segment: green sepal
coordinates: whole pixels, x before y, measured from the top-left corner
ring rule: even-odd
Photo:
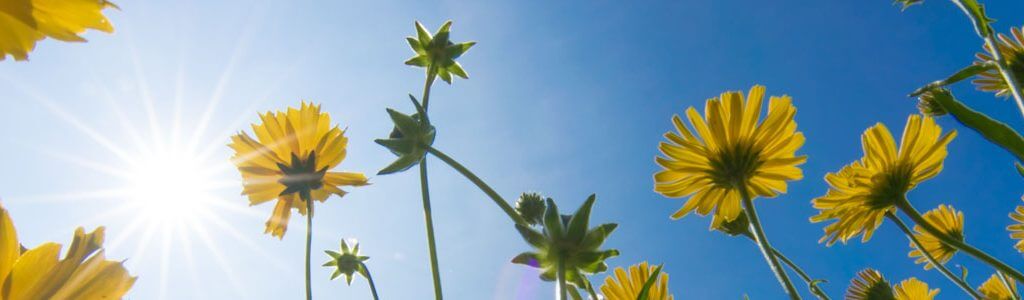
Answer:
[[[514,257],[511,261],[512,263],[525,265],[537,268],[541,266],[540,262],[540,258],[538,254],[531,252],[524,252]]]
[[[597,197],[593,194],[588,197],[588,198],[572,216],[568,223],[567,238],[572,241],[581,242],[584,238],[589,225],[589,220],[592,207]]]
[[[648,300],[650,292],[655,283],[658,279],[664,265],[658,265],[645,282],[641,289],[641,290],[636,299],[637,300]]]
[[[576,300],[583,300],[583,298],[577,288],[572,288],[566,287],[567,289],[567,291],[571,299]]]
[[[618,225],[614,223],[606,223],[608,224],[603,224],[589,231],[579,247],[586,249],[593,249],[601,246],[610,234],[616,229]]]
[[[515,227],[520,234],[527,243],[536,248],[540,248],[542,249],[547,248],[549,244],[547,238],[541,233],[531,228],[524,226],[520,224],[515,224]]]
[[[406,37],[406,39],[411,48],[413,49],[415,53],[422,55],[426,54],[426,52],[424,48],[420,43],[418,39],[413,37]]]
[[[931,90],[953,84],[987,71],[995,69],[996,66],[991,62],[987,62],[983,63],[977,63],[966,67],[958,71],[945,79],[932,82],[916,90],[909,95],[911,97],[917,97]]]
[[[428,66],[430,62],[429,58],[425,55],[418,55],[404,62],[405,65],[415,66],[422,67],[426,67]]]
[[[432,144],[436,136],[436,129],[430,125],[428,119],[419,117],[424,115],[423,108],[415,98],[410,95],[411,100],[419,113],[410,116],[389,108],[387,111],[394,124],[394,128],[391,135],[388,139],[376,139],[376,143],[386,148],[399,157],[389,165],[378,172],[379,176],[404,171],[419,163],[426,154],[427,150]]]
[[[546,199],[546,207],[544,219],[544,229],[548,237],[561,237],[563,230],[563,225],[561,215],[559,214],[557,205],[554,203],[553,199]]]
[[[1012,154],[1020,161],[1024,161],[1024,138],[1010,127],[1002,122],[995,120],[980,112],[973,110],[958,100],[948,91],[938,89],[933,92],[935,102],[939,104],[960,123],[981,134],[984,138],[1008,151]]]
[[[422,47],[424,47],[429,44],[432,39],[432,37],[430,33],[421,22],[415,21],[415,25],[417,33],[417,39]]]

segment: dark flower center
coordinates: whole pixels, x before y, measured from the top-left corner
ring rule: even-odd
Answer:
[[[869,204],[874,208],[888,208],[895,204],[898,200],[902,198],[912,185],[911,181],[913,174],[913,165],[906,163],[898,162],[896,165],[872,178],[873,188],[871,192]]]
[[[278,181],[287,188],[279,194],[282,196],[298,192],[304,201],[309,199],[311,191],[322,188],[323,184],[323,178],[327,169],[326,167],[320,170],[316,170],[316,153],[313,151],[309,153],[306,159],[302,159],[292,153],[292,160],[290,164],[278,163],[278,167],[284,176]]]
[[[709,163],[711,167],[710,175],[716,184],[720,186],[733,187],[737,187],[741,183],[745,183],[756,171],[763,163],[760,159],[760,149],[754,149],[753,144],[743,141],[739,141],[726,146],[710,157]]]

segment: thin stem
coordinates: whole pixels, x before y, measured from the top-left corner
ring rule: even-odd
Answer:
[[[818,286],[814,284],[814,280],[804,271],[797,265],[792,261],[776,249],[772,248],[771,250],[773,255],[774,255],[791,269],[798,274],[799,277],[807,283],[810,290],[815,296],[822,300],[830,300],[826,293]],[[753,236],[749,236],[753,240],[757,241]]]
[[[432,217],[432,213],[430,201],[428,180],[427,173],[427,161],[424,157],[420,162],[419,168],[420,172],[421,189],[428,245],[435,296],[435,299],[442,300],[442,293],[441,280],[439,272],[439,268]]]
[[[520,215],[492,188],[472,172],[449,156],[433,147],[428,147],[427,151],[446,163],[472,182],[487,195],[517,224],[529,226],[525,219]]]
[[[374,300],[379,300],[378,294],[371,274],[368,268],[364,262],[360,262],[361,267],[365,273],[364,274],[367,280]]]
[[[885,216],[898,226],[929,262],[933,266],[946,277],[975,299],[982,299],[982,297],[961,278],[956,276],[941,263],[936,260],[934,256],[927,252],[921,243],[906,224],[898,217],[894,214],[890,212]]]
[[[592,300],[599,300],[598,296],[596,292],[593,288],[593,286],[589,281],[589,280],[585,278],[583,279],[586,285],[585,287],[588,293]]]
[[[1022,97],[1022,92],[1015,75],[1009,67],[1001,52],[999,51],[998,44],[995,39],[994,32],[988,25],[986,20],[977,20],[974,15],[969,10],[960,0],[952,0],[953,3],[960,8],[971,21],[976,26],[986,21],[985,25],[989,30],[983,33],[979,32],[995,62],[998,70],[1001,74],[1023,117],[1024,115],[1024,97]]]
[[[558,264],[557,275],[558,283],[557,288],[560,296],[558,300],[567,300],[567,288],[565,276],[565,264],[563,260],[559,260]]]
[[[307,229],[305,255],[305,276],[306,300],[312,300],[311,275],[311,249],[312,229],[313,207],[312,198],[309,191],[300,192],[300,196],[306,203]]]
[[[1017,294],[1015,289],[1012,287],[1014,287],[1004,273],[1000,272],[996,272],[997,275],[1000,279],[1007,289],[1007,290],[1011,292],[1012,299],[1016,300],[1020,300],[1020,295]]]
[[[436,77],[434,76],[428,76],[426,80],[425,79],[425,84],[423,90],[423,95],[421,100],[425,112],[427,110],[429,102],[429,98],[432,85]]]
[[[962,241],[949,237],[926,221],[920,213],[904,198],[896,202],[896,206],[913,221],[917,225],[922,227],[925,231],[934,236],[944,243],[968,254],[1003,272],[1014,279],[1019,282],[1024,282],[1024,274],[986,253]]]
[[[755,235],[755,239],[758,244],[762,254],[768,263],[771,269],[791,299],[800,299],[800,297],[785,271],[781,266],[776,256],[771,253],[772,248],[766,236],[758,217],[748,191],[744,183],[740,183],[738,187],[744,209]]]

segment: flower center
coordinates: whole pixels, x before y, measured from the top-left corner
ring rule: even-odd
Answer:
[[[745,184],[747,180],[753,176],[759,166],[763,163],[760,158],[760,149],[754,149],[753,144],[745,141],[738,141],[721,149],[714,155],[712,155],[709,163],[711,167],[710,174],[715,183],[721,186],[732,187],[737,187],[741,183]]]
[[[897,162],[894,166],[872,178],[873,183],[870,198],[868,204],[875,208],[888,208],[895,204],[897,200],[901,199],[912,186],[913,167],[909,164],[901,162]]]
[[[322,188],[323,184],[323,178],[328,167],[316,171],[316,153],[313,151],[309,153],[306,159],[302,159],[293,153],[291,164],[278,163],[278,167],[284,176],[278,181],[287,188],[279,195],[285,195],[299,192],[303,201],[308,199],[311,191]]]

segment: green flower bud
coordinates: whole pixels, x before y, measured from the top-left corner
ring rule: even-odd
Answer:
[[[605,272],[608,267],[604,260],[619,255],[618,250],[613,249],[601,250],[600,247],[618,225],[613,223],[603,224],[593,228],[589,228],[589,219],[592,206],[597,199],[592,194],[583,205],[574,213],[565,217],[559,213],[557,206],[551,198],[546,199],[546,207],[543,217],[541,231],[521,224],[515,224],[516,228],[527,243],[537,251],[521,253],[512,260],[513,263],[526,265],[541,269],[540,279],[547,281],[554,281],[557,277],[559,263],[564,264],[566,281],[573,283],[582,282],[584,275]]]
[[[938,97],[952,97],[950,91],[944,88],[934,88],[920,95],[917,107],[921,113],[928,116],[935,117],[946,115],[947,113],[946,109],[935,99]]]
[[[530,225],[540,225],[543,221],[543,215],[546,208],[545,201],[541,195],[537,193],[523,193],[517,201],[515,209]]]
[[[416,22],[417,37],[406,37],[410,46],[416,55],[405,62],[406,65],[422,67],[426,69],[427,75],[431,80],[439,75],[446,83],[452,84],[452,74],[468,80],[468,75],[459,63],[454,61],[471,48],[476,42],[453,43],[449,40],[452,21],[447,21],[439,28],[435,34],[431,35],[421,23]]]
[[[376,143],[385,147],[399,158],[383,169],[379,171],[377,175],[384,175],[404,171],[419,163],[426,154],[427,150],[432,144],[436,136],[436,129],[429,123],[429,119],[420,116],[426,116],[424,109],[414,97],[409,95],[418,112],[412,115],[407,115],[392,109],[386,109],[394,124],[394,127],[388,139],[376,139]]]
[[[359,255],[359,244],[354,241],[352,249],[348,246],[345,240],[341,240],[341,253],[329,250],[324,250],[332,259],[322,265],[326,267],[334,267],[334,272],[331,276],[331,281],[343,274],[346,276],[346,283],[350,285],[354,274],[357,273],[367,278],[366,270],[363,263],[370,257]]]

